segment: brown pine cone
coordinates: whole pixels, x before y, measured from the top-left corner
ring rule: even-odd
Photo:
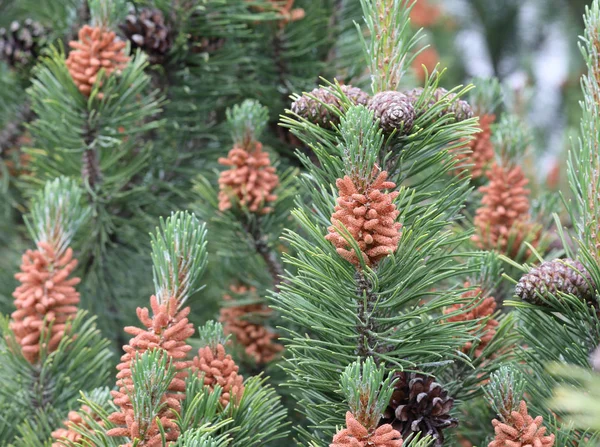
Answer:
[[[321,87],[311,91],[310,94],[318,99],[311,98],[306,94],[304,94],[294,101],[291,106],[291,110],[296,114],[314,124],[316,124],[324,128],[330,128],[339,123],[339,116],[323,105],[324,103],[341,111],[341,105],[339,99],[334,95],[329,87]],[[341,89],[354,105],[367,105],[369,101],[370,97],[367,93],[358,88],[347,85],[342,85]]]
[[[442,112],[445,114],[450,113],[454,113],[456,121],[459,122],[473,117],[473,112],[471,107],[467,101],[459,99],[455,101],[450,105]],[[450,101],[454,99],[457,95],[453,93],[448,94],[447,90],[443,88],[437,88],[434,94],[435,101],[439,101],[442,97],[446,96],[446,100]]]
[[[158,64],[163,62],[172,45],[172,34],[169,28],[165,23],[165,19],[163,14],[160,10],[147,8],[140,11],[138,15],[132,14],[127,15],[124,23],[118,26],[131,42],[132,49],[139,48],[147,54],[151,64]]]
[[[390,133],[395,130],[398,130],[399,134],[407,135],[413,127],[415,117],[415,110],[413,105],[409,98],[401,92],[393,91],[385,91],[376,94],[371,100],[368,107],[374,112],[374,117],[380,120],[380,126],[385,133]]]
[[[538,305],[545,305],[538,295],[544,296],[549,293],[554,294],[560,292],[568,294],[572,294],[590,303],[595,303],[595,298],[594,285],[590,274],[579,261],[567,258],[544,262],[539,266],[533,269],[528,273],[522,276],[515,289],[515,294],[525,301]]]
[[[13,21],[8,29],[4,28],[0,28],[0,60],[5,61],[9,66],[14,67],[28,64],[36,59],[40,52],[44,39],[47,35],[47,31],[40,23],[27,18],[24,22]]]
[[[393,377],[397,379],[394,386],[394,390],[390,402],[381,419],[379,425],[391,424],[394,428],[402,433],[403,438],[408,437],[411,433],[420,432],[424,435],[430,435],[435,441],[434,446],[439,447],[443,446],[444,436],[443,430],[458,426],[458,420],[450,415],[454,400],[448,396],[448,392],[432,377],[415,373],[396,372]]]

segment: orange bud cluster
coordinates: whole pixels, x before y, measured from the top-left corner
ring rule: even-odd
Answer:
[[[305,13],[304,9],[300,8],[293,8],[294,0],[285,0],[283,6],[281,0],[270,0],[277,8],[282,17],[278,25],[282,28],[289,23],[300,20],[305,17]]]
[[[332,225],[328,228],[329,234],[324,237],[333,243],[339,255],[356,266],[360,265],[359,256],[346,240],[344,227],[357,244],[360,251],[360,256],[367,265],[373,265],[396,250],[401,236],[401,224],[395,221],[400,214],[393,202],[399,192],[383,192],[384,189],[392,189],[396,187],[395,183],[386,180],[388,175],[386,171],[381,171],[374,181],[369,181],[364,185],[358,180],[354,181],[348,176],[336,181],[339,192],[339,198],[331,219]]]
[[[57,440],[52,445],[52,447],[62,447],[69,446],[75,443],[82,441],[83,436],[75,430],[75,427],[89,428],[88,424],[85,421],[80,414],[74,411],[70,411],[68,414],[68,419],[62,423],[66,428],[60,428],[52,432],[52,437]],[[101,426],[103,423],[97,415],[93,414],[91,408],[86,405],[83,405],[80,410],[92,416]]]
[[[346,428],[339,431],[334,435],[333,440],[329,447],[402,447],[403,441],[401,433],[393,428],[391,424],[384,424],[374,429],[370,430],[366,428],[348,411],[346,414]]]
[[[410,14],[411,23],[418,28],[425,27],[423,28],[429,27],[437,23],[441,14],[441,10],[439,6],[430,4],[428,0],[418,0],[412,7]]]
[[[271,212],[272,208],[265,205],[278,199],[272,192],[279,183],[279,178],[275,172],[275,168],[271,165],[268,153],[263,151],[261,142],[251,142],[247,148],[237,145],[229,151],[227,158],[219,158],[219,163],[225,166],[232,166],[227,170],[221,172],[219,180],[219,210],[224,211],[232,207],[232,197],[236,198],[242,206],[246,207],[252,212],[263,214]]]
[[[481,288],[477,288],[469,291],[462,294],[462,298],[474,299],[480,297],[476,306],[465,304],[456,304],[445,310],[444,314],[454,313],[468,307],[467,311],[463,313],[449,317],[447,321],[451,322],[472,321],[492,316],[496,309],[496,303],[494,297],[481,298],[483,292]],[[475,355],[479,358],[485,348],[491,341],[494,337],[496,333],[496,328],[499,324],[497,320],[490,318],[486,321],[482,322],[483,330],[479,335],[480,339],[475,350]],[[468,353],[473,346],[473,342],[467,342],[463,348],[463,352]],[[471,286],[468,282],[463,285],[466,288]]]
[[[530,191],[525,188],[528,182],[520,166],[515,166],[509,170],[495,163],[487,173],[489,184],[478,189],[483,193],[482,206],[476,211],[475,221],[476,233],[472,238],[473,242],[481,249],[490,250],[498,249],[510,256],[516,256],[523,241],[532,236],[537,241],[539,234],[535,235],[535,225],[529,221],[529,212],[530,206],[528,198]],[[511,239],[513,243],[509,246]]]
[[[491,114],[484,114],[479,117],[479,124],[481,131],[474,135],[474,139],[468,142],[468,146],[472,153],[467,153],[457,154],[458,161],[456,168],[459,171],[464,169],[466,164],[472,165],[468,167],[473,178],[478,178],[484,175],[489,167],[495,156],[494,149],[491,139],[492,134],[491,127],[495,120],[495,115]]]
[[[34,363],[39,359],[40,351],[44,348],[51,352],[56,350],[65,332],[68,322],[74,318],[77,311],[80,297],[74,286],[80,282],[79,278],[68,278],[77,266],[77,260],[73,259],[73,251],[69,247],[62,256],[58,257],[54,247],[46,242],[38,242],[38,250],[27,250],[22,258],[21,271],[14,276],[21,283],[13,293],[16,309],[11,315],[12,319],[10,326],[21,349],[24,356],[30,363]],[[49,339],[46,346],[40,346],[40,336],[49,332]]]
[[[253,322],[248,319],[249,316],[266,316],[271,313],[271,309],[260,303],[254,303],[236,306],[228,306],[221,308],[219,321],[224,324],[224,333],[234,335],[236,339],[241,345],[245,347],[245,352],[252,357],[260,364],[267,363],[274,359],[277,354],[283,350],[283,346],[275,342],[277,335],[261,324]],[[243,286],[236,286],[232,285],[230,288],[233,293],[240,295],[256,292],[255,288],[250,288]],[[227,294],[223,297],[226,302],[232,300],[232,296]]]
[[[222,389],[222,393],[220,397],[220,402],[224,408],[232,401],[238,405],[244,392],[243,377],[238,374],[239,368],[235,363],[231,356],[225,353],[225,349],[222,344],[218,344],[214,350],[209,346],[199,349],[198,353],[193,360],[193,368],[198,374],[202,374],[204,379],[204,385],[213,389],[218,384]]]
[[[439,55],[436,49],[432,46],[431,46],[424,49],[420,52],[416,56],[413,60],[411,66],[415,74],[420,82],[424,82],[426,78],[426,71],[430,74],[432,73],[439,61]],[[423,65],[425,68],[424,70]]]
[[[525,402],[521,400],[519,411],[513,411],[504,423],[494,419],[492,422],[495,432],[495,439],[487,445],[490,447],[554,447],[555,435],[546,435],[546,427],[542,426],[543,422],[543,418],[539,416],[534,419],[528,413],[527,407]]]
[[[180,433],[175,421],[174,411],[180,412],[181,401],[185,396],[185,379],[191,363],[186,357],[191,348],[185,341],[195,332],[187,317],[190,312],[189,306],[178,311],[178,301],[175,296],[165,303],[159,303],[156,297],[152,296],[150,300],[153,316],[151,317],[148,308],[137,308],[137,316],[146,329],[126,326],[125,331],[134,336],[124,348],[125,353],[121,358],[121,362],[117,367],[117,385],[120,390],[111,392],[115,404],[121,409],[110,415],[109,420],[122,427],[115,428],[108,431],[108,436],[122,436],[141,440],[139,446],[152,447],[161,445],[161,434],[156,420],[148,421],[136,421],[130,397],[134,390],[131,367],[136,357],[151,349],[161,349],[170,358],[177,373],[168,388],[168,392],[162,398],[165,405],[158,415],[168,441],[175,441]]]
[[[82,94],[89,96],[100,70],[104,69],[106,75],[110,75],[113,71],[123,69],[129,60],[124,51],[126,43],[116,39],[116,34],[101,27],[93,27],[86,25],[80,29],[78,36],[79,40],[69,42],[69,46],[73,49],[66,60],[66,64],[75,83]]]

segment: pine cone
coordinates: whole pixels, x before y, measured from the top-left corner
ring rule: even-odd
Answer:
[[[147,54],[151,64],[159,64],[163,62],[172,45],[172,36],[169,28],[165,23],[164,15],[159,9],[142,9],[138,15],[130,14],[126,17],[125,22],[119,26],[119,27],[132,44],[133,49],[139,48]]]
[[[482,298],[482,288],[476,288],[462,294],[461,298],[469,299],[480,298],[478,302],[474,307],[472,304],[456,304],[445,310],[445,314],[453,313],[462,309],[468,307],[466,312],[448,318],[448,322],[472,321],[492,316],[496,309],[496,303],[494,297]],[[476,333],[479,337],[479,341],[476,343],[475,356],[480,357],[484,349],[493,339],[496,333],[496,328],[499,323],[494,318],[489,318],[482,323],[483,328],[477,328]],[[473,342],[467,342],[463,348],[463,352],[468,354],[473,346]],[[468,282],[463,285],[466,288],[471,286]]]
[[[234,335],[238,343],[245,347],[245,352],[254,358],[257,363],[262,364],[267,363],[274,359],[277,354],[283,350],[283,346],[275,342],[277,335],[269,330],[263,325],[249,320],[248,317],[253,315],[263,317],[268,315],[272,312],[268,307],[260,303],[256,303],[237,306],[226,306],[221,308],[219,321],[224,323],[224,333]],[[255,292],[256,288],[248,288],[244,286],[230,286],[231,291],[239,295]],[[223,295],[226,302],[232,300],[232,295]]]
[[[238,374],[239,368],[230,355],[226,355],[225,350],[222,344],[218,344],[214,350],[209,346],[199,349],[198,353],[193,360],[193,368],[199,374],[203,374],[204,380],[204,385],[213,389],[215,385],[219,385],[222,389],[222,393],[220,398],[220,402],[224,409],[233,398],[234,404],[238,405],[244,392],[243,377]]]
[[[80,296],[74,286],[80,282],[79,278],[68,278],[77,266],[77,260],[73,259],[73,252],[69,247],[60,258],[56,256],[56,251],[49,243],[39,241],[37,250],[27,250],[22,259],[21,272],[16,274],[15,278],[21,283],[13,293],[16,309],[11,316],[10,328],[14,333],[16,340],[20,344],[23,355],[30,363],[34,363],[38,360],[41,348],[40,343],[41,332],[48,332],[48,325],[52,324],[49,341],[45,348],[50,352],[55,351],[64,335],[69,321],[73,320],[77,312]]]
[[[333,440],[329,447],[402,447],[403,441],[401,434],[390,425],[386,424],[380,426],[374,430],[366,428],[348,411],[346,414],[346,424],[347,428],[341,430],[334,435]]]
[[[13,21],[8,30],[5,28],[0,28],[0,60],[4,61],[10,66],[14,67],[28,64],[36,59],[40,52],[44,39],[46,38],[47,32],[40,23],[27,18],[24,22]]]
[[[74,49],[69,53],[66,64],[72,77],[80,92],[88,97],[91,92],[92,88],[96,81],[98,73],[103,68],[107,77],[114,71],[123,69],[129,60],[128,56],[124,53],[125,43],[117,40],[114,33],[100,27],[92,27],[85,25],[80,30],[78,34],[79,41],[70,41],[69,46]],[[102,92],[98,96],[102,98]]]
[[[314,124],[316,124],[324,128],[330,128],[340,123],[339,116],[325,107],[322,102],[341,111],[341,107],[339,99],[334,95],[329,87],[321,87],[311,91],[310,94],[318,99],[311,98],[305,94],[301,96],[292,103],[291,110],[296,114]],[[348,85],[344,85],[340,88],[354,105],[367,105],[369,101],[370,96],[359,88]]]
[[[522,276],[515,289],[515,294],[525,301],[538,305],[545,305],[538,295],[544,296],[549,293],[554,294],[558,292],[574,295],[581,299],[591,303],[595,302],[594,284],[590,274],[579,261],[567,258],[544,262],[539,266],[533,269],[528,273]]]
[[[328,227],[329,234],[324,237],[333,243],[339,255],[356,266],[361,266],[358,255],[346,240],[344,227],[356,241],[361,251],[360,255],[367,265],[373,265],[396,250],[401,236],[401,224],[395,221],[399,214],[393,201],[397,196],[399,192],[383,192],[384,189],[392,189],[396,187],[395,183],[387,181],[387,171],[382,171],[375,179],[363,184],[358,180],[354,180],[347,176],[336,181],[339,192],[338,204],[331,218],[332,226]]]
[[[376,94],[371,100],[368,107],[374,112],[374,117],[380,120],[380,125],[385,133],[390,133],[395,130],[398,130],[400,134],[407,135],[412,128],[416,117],[414,107],[409,98],[401,92],[391,91],[385,91]]]
[[[445,114],[450,113],[454,113],[456,122],[460,122],[473,117],[473,112],[471,107],[467,101],[459,99],[453,102],[442,112]],[[438,88],[434,93],[434,97],[437,103],[442,97],[446,97],[446,100],[451,101],[457,96],[454,92],[449,94],[447,90],[443,88]]]
[[[554,447],[555,435],[545,435],[546,431],[546,427],[542,426],[543,422],[543,418],[539,416],[534,419],[528,414],[526,403],[521,400],[519,411],[513,411],[504,423],[495,419],[492,422],[496,436],[494,440],[488,444],[488,447]]]
[[[398,379],[394,386],[394,390],[389,404],[379,424],[391,424],[395,430],[399,430],[404,438],[415,432],[420,432],[424,435],[430,435],[435,441],[434,446],[439,447],[443,446],[444,436],[443,430],[458,426],[458,421],[449,414],[452,408],[454,401],[434,378],[420,374],[414,373],[396,372],[393,377]]]

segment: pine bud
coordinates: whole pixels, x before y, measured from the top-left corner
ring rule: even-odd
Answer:
[[[374,117],[380,120],[380,125],[385,133],[390,133],[396,129],[402,134],[407,135],[413,127],[415,116],[415,109],[409,98],[404,93],[393,91],[385,91],[376,94],[371,100],[368,107],[374,112]]]

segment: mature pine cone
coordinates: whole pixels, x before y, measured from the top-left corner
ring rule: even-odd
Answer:
[[[374,112],[374,116],[380,120],[380,125],[384,132],[389,133],[396,129],[405,135],[409,133],[413,126],[415,117],[415,109],[409,98],[405,94],[395,91],[385,91],[376,94],[371,100],[368,107]]]
[[[127,15],[125,22],[119,26],[127,38],[132,44],[133,49],[139,48],[147,54],[150,63],[157,64],[163,62],[166,55],[170,49],[172,44],[172,36],[168,26],[166,25],[163,13],[157,9],[143,9],[138,15],[132,14]]]
[[[443,111],[444,114],[449,113],[454,113],[456,121],[459,122],[473,117],[473,112],[471,107],[466,100],[458,100],[455,101],[448,107]],[[437,102],[443,97],[447,95],[446,99],[450,101],[456,97],[455,93],[448,94],[447,90],[443,88],[438,88],[434,93],[434,97]]]
[[[319,100],[318,101],[305,95],[303,95],[294,101],[291,106],[291,110],[295,113],[313,123],[325,128],[330,128],[334,125],[339,123],[339,116],[330,110],[321,103],[324,103],[341,111],[340,101],[331,90],[328,86],[311,90],[310,94]],[[342,85],[341,89],[351,102],[356,105],[367,105],[370,99],[369,95],[360,89],[349,85]]]
[[[591,276],[585,268],[579,261],[567,258],[544,262],[539,266],[533,269],[528,273],[522,276],[515,289],[515,294],[525,301],[539,305],[546,304],[539,298],[538,293],[542,296],[551,293],[561,292],[574,295],[593,304],[594,300],[594,287]]]
[[[4,60],[8,64],[13,67],[20,65],[25,65],[36,59],[39,54],[46,31],[44,27],[39,23],[27,18],[24,22],[13,21],[8,29],[4,28],[0,28],[0,60]]]
[[[433,377],[415,373],[396,372],[393,377],[397,379],[390,402],[381,419],[379,424],[391,424],[396,430],[400,431],[404,439],[414,432],[420,432],[424,435],[430,435],[435,441],[434,446],[439,447],[443,445],[444,438],[443,429],[457,426],[458,422],[456,418],[451,417],[449,413],[452,408],[454,401],[442,387]]]

